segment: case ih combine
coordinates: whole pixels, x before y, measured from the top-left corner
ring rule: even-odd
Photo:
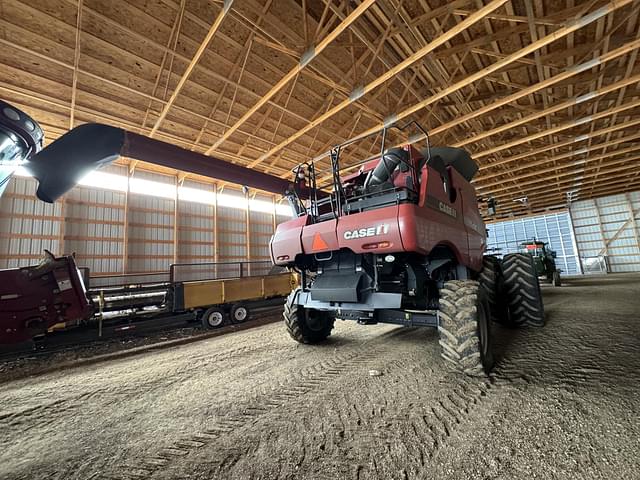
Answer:
[[[386,149],[387,127],[382,133],[382,146],[378,157],[360,162],[358,171],[346,175],[340,157],[355,141],[347,142],[332,149],[330,156],[332,183],[325,188],[318,187],[314,160],[294,170],[294,183],[114,127],[90,123],[75,128],[40,152],[44,138],[36,122],[10,105],[0,102],[0,193],[18,164],[23,164],[39,182],[37,197],[52,203],[90,171],[113,162],[120,155],[285,195],[295,211],[294,219],[279,225],[270,244],[273,263],[299,272],[302,284],[291,292],[285,304],[284,317],[287,330],[296,341],[309,344],[321,342],[330,335],[336,318],[356,321],[362,324],[384,323],[438,327],[443,358],[469,375],[483,375],[492,368],[491,321],[513,326],[544,324],[544,317],[538,278],[530,255],[507,254],[502,261],[485,255],[486,231],[471,181],[478,167],[464,150],[448,147],[418,149],[414,144]]]
[[[330,153],[332,183],[328,193],[317,187],[315,161],[295,169],[296,178],[301,179],[291,197],[297,217],[278,226],[271,243],[272,260],[275,264],[292,268],[300,273],[302,285],[290,294],[285,305],[284,318],[289,333],[294,340],[303,343],[318,343],[330,335],[336,318],[354,320],[362,324],[386,323],[438,327],[443,358],[467,374],[480,376],[492,369],[491,320],[512,326],[544,324],[540,289],[530,257],[519,254],[507,255],[502,263],[493,257],[485,257],[486,231],[471,181],[478,168],[467,152],[461,149],[448,147],[418,149],[412,144],[386,149],[387,128],[382,133],[382,147],[378,158],[362,162],[358,171],[344,176],[340,157],[353,141],[335,147]],[[310,199],[306,203],[300,198],[302,193]]]

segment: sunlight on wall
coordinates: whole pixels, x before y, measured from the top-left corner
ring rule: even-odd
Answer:
[[[86,187],[99,188],[123,192],[127,192],[127,177],[107,172],[93,171],[81,179],[77,184]],[[166,198],[176,200],[176,188],[172,185],[144,179],[130,178],[129,189],[133,193]],[[271,202],[253,199],[248,201],[244,196],[221,193],[217,195],[218,206],[247,210],[247,204],[251,211],[272,214],[274,207]],[[213,205],[217,198],[213,191],[181,186],[177,190],[178,200]],[[290,207],[286,204],[275,204],[276,215],[288,216],[292,215]],[[14,175],[25,177],[32,176],[22,167],[18,167]]]

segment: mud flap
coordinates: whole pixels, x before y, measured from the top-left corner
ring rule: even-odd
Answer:
[[[360,294],[363,272],[355,272],[351,271],[347,272],[329,271],[322,274],[317,277],[310,289],[312,300],[316,301],[335,302],[348,302],[357,303],[360,299]]]

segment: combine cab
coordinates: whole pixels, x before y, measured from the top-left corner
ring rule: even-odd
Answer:
[[[538,282],[531,264],[519,263],[511,276],[518,281],[506,284],[500,260],[483,256],[486,246],[486,230],[471,181],[478,168],[467,152],[459,148],[406,145],[386,149],[387,131],[382,131],[382,146],[378,156],[350,164],[348,174],[340,163],[344,153],[356,141],[351,141],[333,148],[330,154],[331,171],[318,172],[315,160],[295,168],[296,188],[289,198],[298,217],[279,225],[271,242],[271,256],[275,264],[292,268],[300,273],[301,287],[293,290],[286,302],[284,316],[289,334],[300,343],[317,343],[329,337],[336,318],[356,321],[361,324],[388,323],[411,326],[430,326],[439,328],[443,358],[470,375],[484,374],[492,368],[491,320],[514,325],[541,322],[542,307],[537,288],[535,305],[520,301],[529,294],[527,285]],[[325,186],[318,186],[320,172],[332,180]],[[519,281],[525,275],[526,282]]]
[[[535,266],[535,269],[538,277],[543,277],[554,286],[561,286],[560,270],[555,265],[556,252],[551,250],[546,243],[534,240],[530,242],[523,242],[520,246],[520,251],[525,254],[532,255]]]

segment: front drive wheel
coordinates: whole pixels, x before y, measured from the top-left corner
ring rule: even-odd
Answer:
[[[297,342],[307,344],[313,344],[321,342],[329,336],[334,326],[335,319],[327,312],[313,309],[307,309],[295,303],[298,295],[301,289],[297,288],[290,293],[285,304],[283,315],[286,328],[290,336]]]
[[[557,287],[561,286],[561,281],[560,272],[556,270],[556,271],[553,272],[552,282],[553,286]]]
[[[493,367],[494,363],[491,340],[490,304],[485,290],[479,287],[479,282],[467,280],[447,281],[440,291],[439,332],[443,358],[457,369],[471,376],[483,376],[489,373]]]

